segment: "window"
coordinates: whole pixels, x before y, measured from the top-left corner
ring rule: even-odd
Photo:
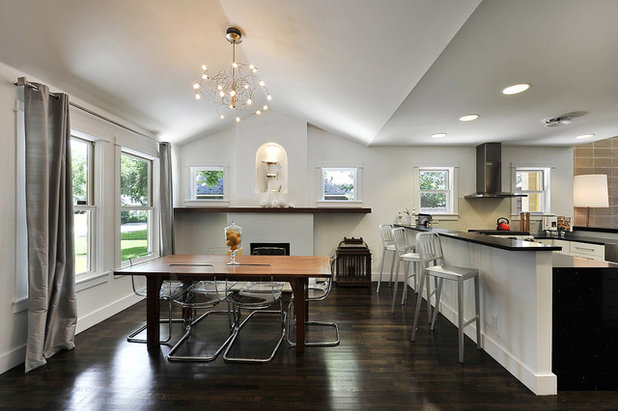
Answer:
[[[513,181],[514,193],[519,194],[527,194],[527,197],[517,197],[513,199],[513,213],[527,212],[541,214],[550,212],[549,180],[550,172],[550,168],[534,168],[520,167],[514,169]]]
[[[194,200],[224,200],[225,194],[225,168],[221,166],[201,166],[197,167],[191,167],[191,187],[192,193],[191,198]]]
[[[322,167],[322,201],[357,201],[359,198],[358,193],[357,174],[357,168],[334,167],[330,168]]]
[[[452,214],[456,213],[456,206],[454,167],[418,167],[418,177],[416,186],[418,195],[416,202],[417,203],[419,212],[434,214]]]
[[[95,213],[96,209],[94,205],[94,166],[93,162],[94,144],[86,140],[73,136],[70,141],[71,147],[71,161],[74,219],[74,239],[75,275],[94,271],[94,229]]]
[[[120,250],[122,262],[141,258],[151,255],[153,251],[153,211],[152,188],[152,160],[128,153],[122,151],[120,165],[120,201],[121,205],[120,232]]]

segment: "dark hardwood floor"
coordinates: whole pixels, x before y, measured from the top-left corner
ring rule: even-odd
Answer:
[[[100,410],[111,409],[127,410],[154,409],[300,409],[536,409],[618,409],[618,392],[561,392],[556,396],[535,396],[484,352],[477,350],[471,340],[466,340],[465,365],[457,362],[457,329],[442,317],[434,333],[429,331],[424,312],[416,343],[409,341],[414,299],[413,293],[404,309],[398,303],[395,315],[390,313],[390,288],[384,286],[378,296],[373,285],[372,289],[334,288],[328,300],[311,304],[312,318],[337,320],[340,328],[342,342],[338,347],[322,348],[308,347],[304,355],[298,355],[285,344],[269,365],[226,364],[221,357],[211,363],[169,363],[164,356],[171,347],[162,345],[159,353],[149,357],[144,344],[127,343],[124,337],[145,318],[145,303],[140,303],[77,336],[75,350],[68,352],[61,352],[50,359],[47,365],[26,375],[21,365],[0,376],[0,409],[19,408]],[[225,337],[226,316],[217,316],[199,324],[191,348],[198,349],[207,332],[215,340]],[[266,344],[252,340],[252,329],[246,329],[237,350],[255,349]],[[251,327],[277,333],[270,322],[277,317],[260,317]],[[181,330],[178,324],[174,334],[178,338]]]

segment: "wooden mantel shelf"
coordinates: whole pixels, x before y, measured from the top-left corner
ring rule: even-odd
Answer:
[[[311,213],[315,214],[326,213],[353,214],[364,214],[371,213],[371,208],[361,207],[298,207],[276,208],[241,206],[217,207],[194,207],[180,206],[174,208],[175,213],[182,212],[193,212],[212,213],[219,212],[252,213]]]

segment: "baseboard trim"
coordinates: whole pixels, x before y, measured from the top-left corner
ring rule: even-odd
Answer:
[[[540,374],[536,373],[524,364],[504,347],[486,334],[481,334],[481,347],[487,353],[536,395],[557,395],[557,377],[554,373],[546,374]],[[451,307],[441,302],[440,307],[440,313],[452,323],[456,326],[458,319],[457,312]],[[476,343],[476,326],[474,323],[464,329],[466,335]]]
[[[79,318],[78,318],[77,322],[76,335],[87,329],[99,323],[133,305],[145,298],[132,294],[131,294],[98,309]]]
[[[24,344],[4,354],[0,355],[0,374],[1,374],[19,365],[24,363],[25,359],[26,349],[26,345]]]

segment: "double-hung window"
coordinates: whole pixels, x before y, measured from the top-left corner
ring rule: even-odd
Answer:
[[[95,263],[94,252],[96,208],[94,202],[94,142],[72,136],[70,141],[71,149],[72,192],[74,216],[74,230],[73,228],[75,263],[74,270],[76,275],[95,271]]]
[[[359,201],[358,167],[322,167],[322,180],[321,201]]]
[[[120,253],[122,262],[148,257],[153,254],[154,244],[154,229],[153,224],[154,212],[152,192],[153,168],[153,161],[144,157],[122,151],[120,162],[120,203],[121,207],[120,226]]]
[[[549,193],[550,185],[550,168],[532,167],[516,167],[513,171],[513,181],[514,193],[519,194],[527,194],[527,197],[517,197],[513,199],[513,213],[528,212],[535,214],[542,214],[550,212],[550,197]]]
[[[418,208],[419,212],[434,214],[457,214],[455,175],[455,167],[418,167],[415,181],[417,197],[415,202]]]

